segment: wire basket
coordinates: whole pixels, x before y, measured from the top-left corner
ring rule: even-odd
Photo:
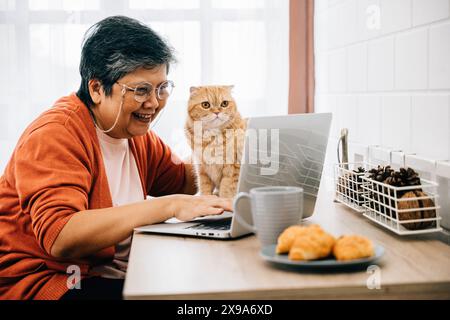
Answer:
[[[346,205],[352,209],[359,212],[363,212],[367,209],[363,206],[367,199],[363,195],[369,192],[363,188],[363,184],[368,182],[363,181],[362,178],[366,174],[363,172],[359,172],[358,169],[363,168],[366,172],[371,168],[367,163],[340,163],[335,165],[335,200]]]
[[[364,182],[360,185],[364,191],[361,193],[364,200],[362,205],[365,210],[363,215],[369,219],[400,235],[429,233],[434,232],[441,231],[438,200],[437,183],[423,179],[421,179],[421,185],[402,187],[395,187],[369,178],[363,175],[360,179]]]

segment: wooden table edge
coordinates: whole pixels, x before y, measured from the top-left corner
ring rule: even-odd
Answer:
[[[363,286],[355,287],[306,288],[291,289],[258,290],[235,292],[184,293],[163,295],[149,295],[129,294],[124,296],[124,300],[317,300],[342,300],[346,299],[353,300],[368,300],[417,299],[450,300],[450,281],[443,283],[396,284],[383,286],[379,289],[369,289]]]

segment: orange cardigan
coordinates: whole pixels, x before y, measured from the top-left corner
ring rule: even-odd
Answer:
[[[112,202],[100,148],[92,118],[87,108],[74,93],[57,101],[54,107],[43,113],[28,127],[20,138],[3,175],[0,179],[0,299],[59,299],[68,289],[66,282],[72,274],[66,272],[69,265],[79,265],[82,278],[92,276],[91,267],[112,259],[114,255],[114,247],[106,248],[92,255],[76,261],[68,261],[55,258],[50,254],[52,246],[59,233],[70,218],[79,211],[112,207]],[[148,134],[130,139],[130,147],[136,160],[144,195],[159,196],[180,192],[184,183],[184,165],[178,161],[172,161],[173,154],[155,133],[149,132]]]

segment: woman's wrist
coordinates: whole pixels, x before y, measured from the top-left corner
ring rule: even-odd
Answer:
[[[179,206],[179,195],[168,195],[170,196],[166,196],[159,198],[154,199],[162,200],[161,201],[161,210],[165,212],[168,215],[166,220],[175,217]]]
[[[135,228],[140,226],[163,222],[175,216],[176,211],[178,207],[178,202],[177,195],[166,196],[153,198],[149,200],[145,200],[142,202],[143,208],[140,210],[136,210],[137,218],[133,224]]]

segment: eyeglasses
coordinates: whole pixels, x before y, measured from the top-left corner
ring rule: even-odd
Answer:
[[[164,100],[168,98],[172,92],[174,87],[173,81],[167,80],[162,83],[154,89],[152,84],[146,82],[138,85],[134,88],[128,86],[124,84],[117,82],[116,83],[120,85],[123,89],[134,92],[134,99],[138,102],[142,103],[148,100],[154,90],[156,90],[156,97],[160,100]]]

